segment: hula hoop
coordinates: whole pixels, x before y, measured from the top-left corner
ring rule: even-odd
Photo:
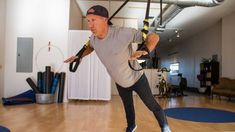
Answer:
[[[64,55],[62,51],[61,52],[60,48],[54,45],[51,45],[49,41],[49,44],[44,46],[40,48],[35,57],[35,63],[37,70],[42,72],[43,71],[45,70],[45,66],[51,66],[52,71],[57,72],[59,72],[63,66]]]

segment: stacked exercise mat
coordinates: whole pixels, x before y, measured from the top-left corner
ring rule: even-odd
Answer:
[[[37,75],[37,86],[30,77],[26,79],[27,82],[36,94],[36,98],[38,93],[38,97],[45,98],[42,96],[50,95],[54,98],[56,95],[57,89],[58,91],[58,96],[57,101],[58,103],[62,103],[63,101],[64,88],[65,78],[65,72],[57,73],[52,72],[50,66],[46,66],[45,68],[45,72],[38,72]]]

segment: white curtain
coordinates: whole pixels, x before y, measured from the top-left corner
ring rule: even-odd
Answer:
[[[93,54],[87,56],[83,58],[81,63],[75,73],[69,72],[68,77],[68,98],[71,99],[94,100],[110,100],[111,98],[111,79],[107,72],[105,68],[97,56],[95,52],[91,53]],[[77,53],[82,47],[88,39],[91,34],[90,31],[72,30],[69,33],[69,55],[73,55]]]

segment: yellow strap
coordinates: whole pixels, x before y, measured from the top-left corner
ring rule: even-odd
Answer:
[[[149,22],[149,19],[144,19],[144,22]]]
[[[144,30],[148,30],[149,27],[146,25],[144,25]]]
[[[149,26],[146,24],[145,23],[143,28],[145,29],[143,30],[147,30],[148,32]],[[141,33],[143,33],[143,37],[144,41],[146,40],[147,36],[147,34],[143,32]],[[144,22],[149,23],[149,19],[144,19]]]
[[[147,37],[147,34],[143,33],[143,37],[145,41]]]
[[[90,47],[90,40],[88,40],[85,44],[86,47]]]

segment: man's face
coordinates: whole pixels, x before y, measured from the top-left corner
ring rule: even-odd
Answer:
[[[107,25],[107,18],[91,14],[87,15],[86,17],[88,24],[88,26],[91,31],[94,35],[98,37],[103,35],[105,28]]]

